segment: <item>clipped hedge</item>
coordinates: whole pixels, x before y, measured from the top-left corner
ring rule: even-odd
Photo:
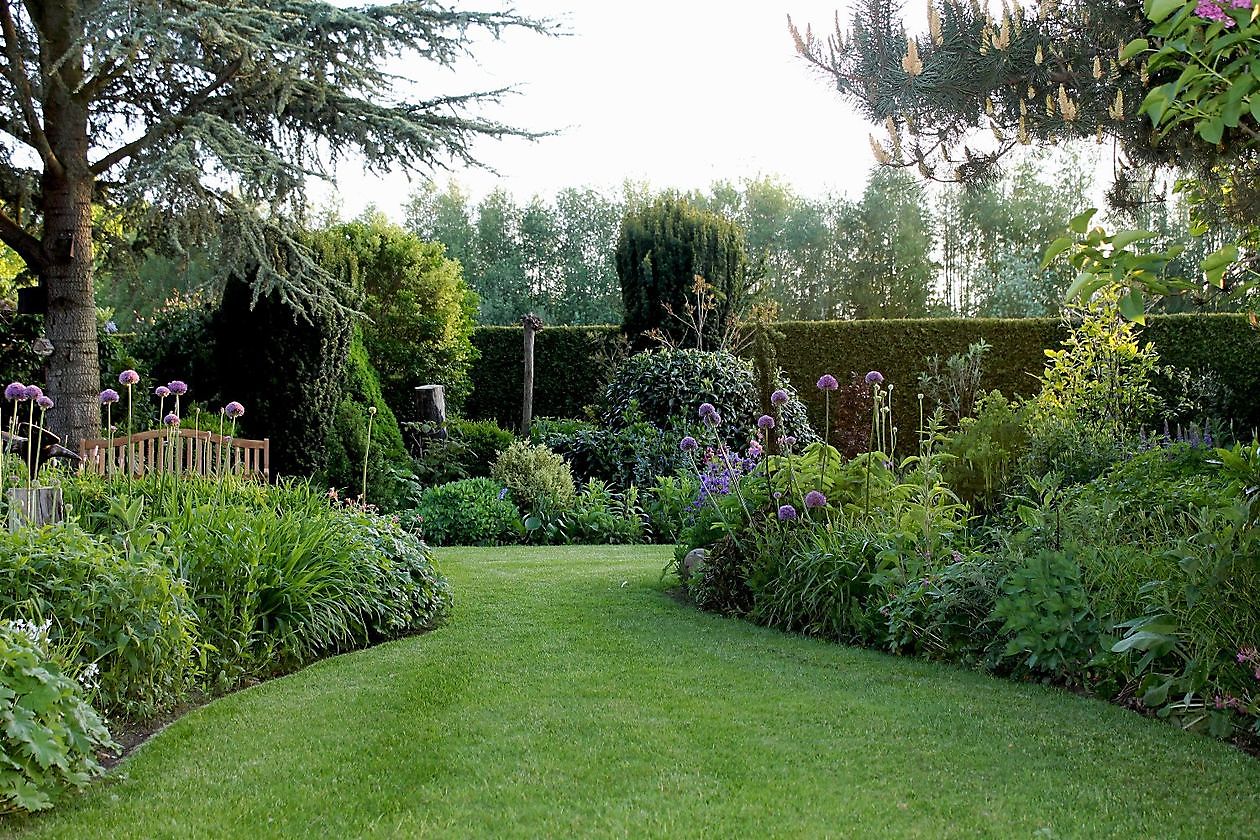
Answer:
[[[877,368],[895,387],[895,417],[904,434],[917,426],[917,381],[930,354],[946,357],[982,338],[993,346],[985,361],[984,390],[998,389],[1008,396],[1032,394],[1038,387],[1037,375],[1044,369],[1045,350],[1058,347],[1066,332],[1060,318],[1034,319],[937,319],[785,322],[775,325],[777,362],[808,405],[813,426],[822,429],[823,400],[815,385],[820,374],[831,373],[841,378]],[[1260,334],[1242,314],[1183,314],[1151,317],[1141,336],[1154,343],[1163,363],[1188,370],[1197,377],[1212,371],[1229,392],[1224,413],[1246,429],[1260,424]],[[583,418],[585,406],[596,403],[608,366],[607,361],[618,340],[618,327],[547,328],[537,336],[535,415]],[[472,337],[482,354],[473,371],[474,391],[467,408],[471,417],[497,417],[514,427],[519,422],[522,370],[522,335],[517,327],[482,327]]]
[[[610,361],[622,345],[619,326],[594,326],[590,327],[545,327],[535,338],[535,369],[534,416],[584,418],[584,407],[595,402],[608,372]],[[517,429],[520,423],[523,387],[523,336],[521,327],[478,327],[471,338],[480,355],[472,369],[473,390],[465,404],[465,415],[477,419],[494,419],[507,429]]]

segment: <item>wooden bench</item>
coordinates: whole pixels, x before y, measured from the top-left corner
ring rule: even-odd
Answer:
[[[85,439],[80,444],[79,454],[83,459],[83,469],[100,474],[126,472],[129,459],[135,475],[166,472],[211,476],[236,473],[266,482],[270,480],[269,457],[269,439],[258,440],[221,436],[211,432],[180,428],[173,431],[161,429],[135,433],[130,437],[131,459],[127,457],[128,437],[124,436],[111,439]]]

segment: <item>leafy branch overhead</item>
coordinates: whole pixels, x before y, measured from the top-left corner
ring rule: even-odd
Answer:
[[[1002,157],[1019,145],[1046,145],[1070,139],[1117,140],[1135,164],[1175,166],[1207,172],[1229,154],[1244,152],[1232,142],[1246,135],[1243,128],[1226,126],[1219,138],[1199,136],[1190,125],[1175,123],[1156,133],[1138,111],[1151,88],[1177,77],[1173,71],[1126,45],[1147,35],[1151,25],[1140,2],[1042,1],[1032,8],[1003,3],[1000,15],[969,0],[931,0],[925,35],[910,36],[894,0],[861,0],[847,29],[837,20],[833,33],[824,37],[788,22],[798,52],[867,118],[886,127],[887,139],[871,138],[875,156],[883,163],[917,168],[925,178],[966,181],[992,178]]]
[[[65,167],[44,137],[53,87],[63,89],[66,107],[87,111],[88,168],[97,185],[96,201],[126,209],[136,221],[158,223],[162,245],[209,247],[222,235],[221,265],[262,265],[265,280],[280,284],[287,294],[308,297],[319,272],[302,247],[288,237],[286,221],[304,211],[306,177],[325,177],[348,152],[358,152],[370,171],[428,171],[453,161],[476,164],[470,149],[475,138],[540,135],[468,113],[473,108],[502,99],[507,89],[448,95],[418,95],[418,83],[389,71],[387,63],[446,67],[467,51],[470,33],[477,28],[497,36],[511,26],[553,33],[553,26],[508,12],[462,12],[426,1],[348,8],[307,0],[242,4],[105,0],[69,4],[73,13],[61,32],[50,31],[46,20],[3,0],[5,63],[0,74],[0,230],[6,243],[38,263],[45,257],[29,237],[41,212],[38,201],[41,172]],[[72,52],[53,55],[60,39]]]

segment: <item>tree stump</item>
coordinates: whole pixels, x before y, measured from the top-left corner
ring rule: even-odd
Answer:
[[[426,433],[421,437],[436,437],[443,440],[447,437],[444,386],[440,385],[430,384],[415,387],[415,394],[416,416],[419,422],[430,426],[435,430],[430,433]]]
[[[66,517],[61,487],[40,487],[29,489],[21,487],[8,489],[9,514],[8,525],[10,533],[28,525],[39,526],[61,522]]]

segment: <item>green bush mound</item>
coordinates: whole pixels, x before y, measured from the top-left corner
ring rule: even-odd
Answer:
[[[484,476],[455,481],[425,490],[415,510],[405,515],[404,521],[436,545],[499,545],[517,542],[520,538],[521,514],[501,484]]]
[[[513,499],[523,512],[532,513],[546,507],[557,510],[567,509],[572,503],[575,495],[575,485],[571,470],[564,459],[544,446],[517,441],[502,452],[492,466],[491,475],[499,484],[509,490]]]
[[[485,477],[489,475],[490,467],[502,452],[508,448],[517,438],[512,432],[502,428],[493,420],[478,421],[456,418],[448,421],[448,431],[452,439],[467,448],[467,455],[462,465],[469,477]]]

